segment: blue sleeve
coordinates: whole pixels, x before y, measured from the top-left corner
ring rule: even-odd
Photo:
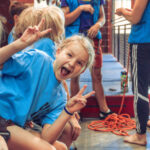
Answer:
[[[60,93],[58,90],[58,94],[57,99],[54,100],[57,101],[55,105],[54,103],[53,109],[42,119],[42,126],[44,126],[46,124],[53,124],[54,122],[59,116],[63,110],[65,105],[66,105],[67,100],[67,96],[65,91],[64,88],[60,90],[62,91]]]
[[[45,52],[51,57],[54,59],[55,59],[56,50],[55,45],[55,43],[49,38],[43,38],[34,43],[34,49],[37,49]]]
[[[59,104],[61,105],[59,106],[58,107],[53,109],[54,110],[50,112],[43,118],[42,122],[42,126],[44,126],[46,124],[53,124],[57,118],[58,118],[62,111],[65,105],[65,103],[61,103],[63,104]]]
[[[68,5],[66,0],[61,0],[61,7],[67,7]]]
[[[33,56],[28,53],[24,52],[19,52],[21,53],[18,53],[14,55],[4,63],[2,71],[2,75],[3,74],[14,76],[17,76],[25,72],[25,71],[31,63]]]

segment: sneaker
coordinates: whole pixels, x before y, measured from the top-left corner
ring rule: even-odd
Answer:
[[[105,113],[106,112],[101,112],[100,110],[99,116],[100,120],[106,119],[105,118],[109,115],[114,113],[110,110],[109,111]]]

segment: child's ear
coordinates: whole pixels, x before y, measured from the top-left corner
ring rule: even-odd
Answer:
[[[13,18],[15,23],[17,23],[18,19],[18,15],[14,15],[14,17]]]

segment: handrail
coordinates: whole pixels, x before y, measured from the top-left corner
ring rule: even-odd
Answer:
[[[114,24],[112,28],[112,52],[113,54],[117,59],[123,66],[125,69],[127,66],[127,61],[128,53],[129,49],[128,38],[130,31],[131,27],[128,26],[132,24],[128,23],[125,23],[127,24],[116,25]],[[129,70],[130,72],[130,69]]]

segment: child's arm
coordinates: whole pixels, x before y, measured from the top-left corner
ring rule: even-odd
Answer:
[[[106,21],[105,17],[105,13],[103,5],[100,6],[99,15],[100,13],[98,21],[92,26],[90,28],[88,31],[88,37],[90,37],[92,39],[96,37],[98,32],[100,29],[101,28],[102,28]]]
[[[49,32],[50,32],[50,29],[44,30],[45,31],[40,31],[40,29],[42,26],[44,22],[44,20],[42,20],[39,24],[38,26],[30,27],[28,27],[20,38],[12,43],[8,45],[1,48],[0,49],[0,68],[2,68],[3,63],[8,60],[11,56],[21,50],[30,45]]]
[[[79,116],[78,112],[75,112],[73,116],[70,118],[69,122],[73,129],[72,132],[72,140],[76,140],[78,136],[79,136],[81,131],[81,127],[79,123],[80,116]],[[65,80],[62,81],[63,87],[64,87],[67,94],[67,100],[71,99],[70,98],[69,90],[67,84]]]
[[[70,8],[68,7],[62,7],[62,9],[65,15],[65,24],[66,26],[71,24],[72,23],[79,17],[82,12],[82,11],[89,12],[92,14],[94,13],[94,10],[92,6],[88,4],[84,5],[81,5],[78,7],[72,12],[70,12]]]
[[[52,144],[57,140],[62,131],[65,126],[65,125],[67,122],[71,117],[73,113],[78,111],[83,108],[86,104],[86,99],[95,93],[94,91],[91,92],[83,96],[83,92],[86,90],[84,89],[88,86],[84,86],[78,93],[78,94],[71,98],[68,102],[66,106],[66,110],[63,110],[63,111],[60,115],[58,119],[51,125],[45,124],[47,125],[44,125],[42,132],[42,138],[51,143]]]
[[[128,9],[124,8],[120,8],[116,9],[115,15],[116,14],[120,16],[123,16],[125,18],[133,24],[137,24],[141,19],[142,16],[147,4],[148,0],[143,0],[141,3],[141,0],[136,0],[134,5],[133,10]]]

